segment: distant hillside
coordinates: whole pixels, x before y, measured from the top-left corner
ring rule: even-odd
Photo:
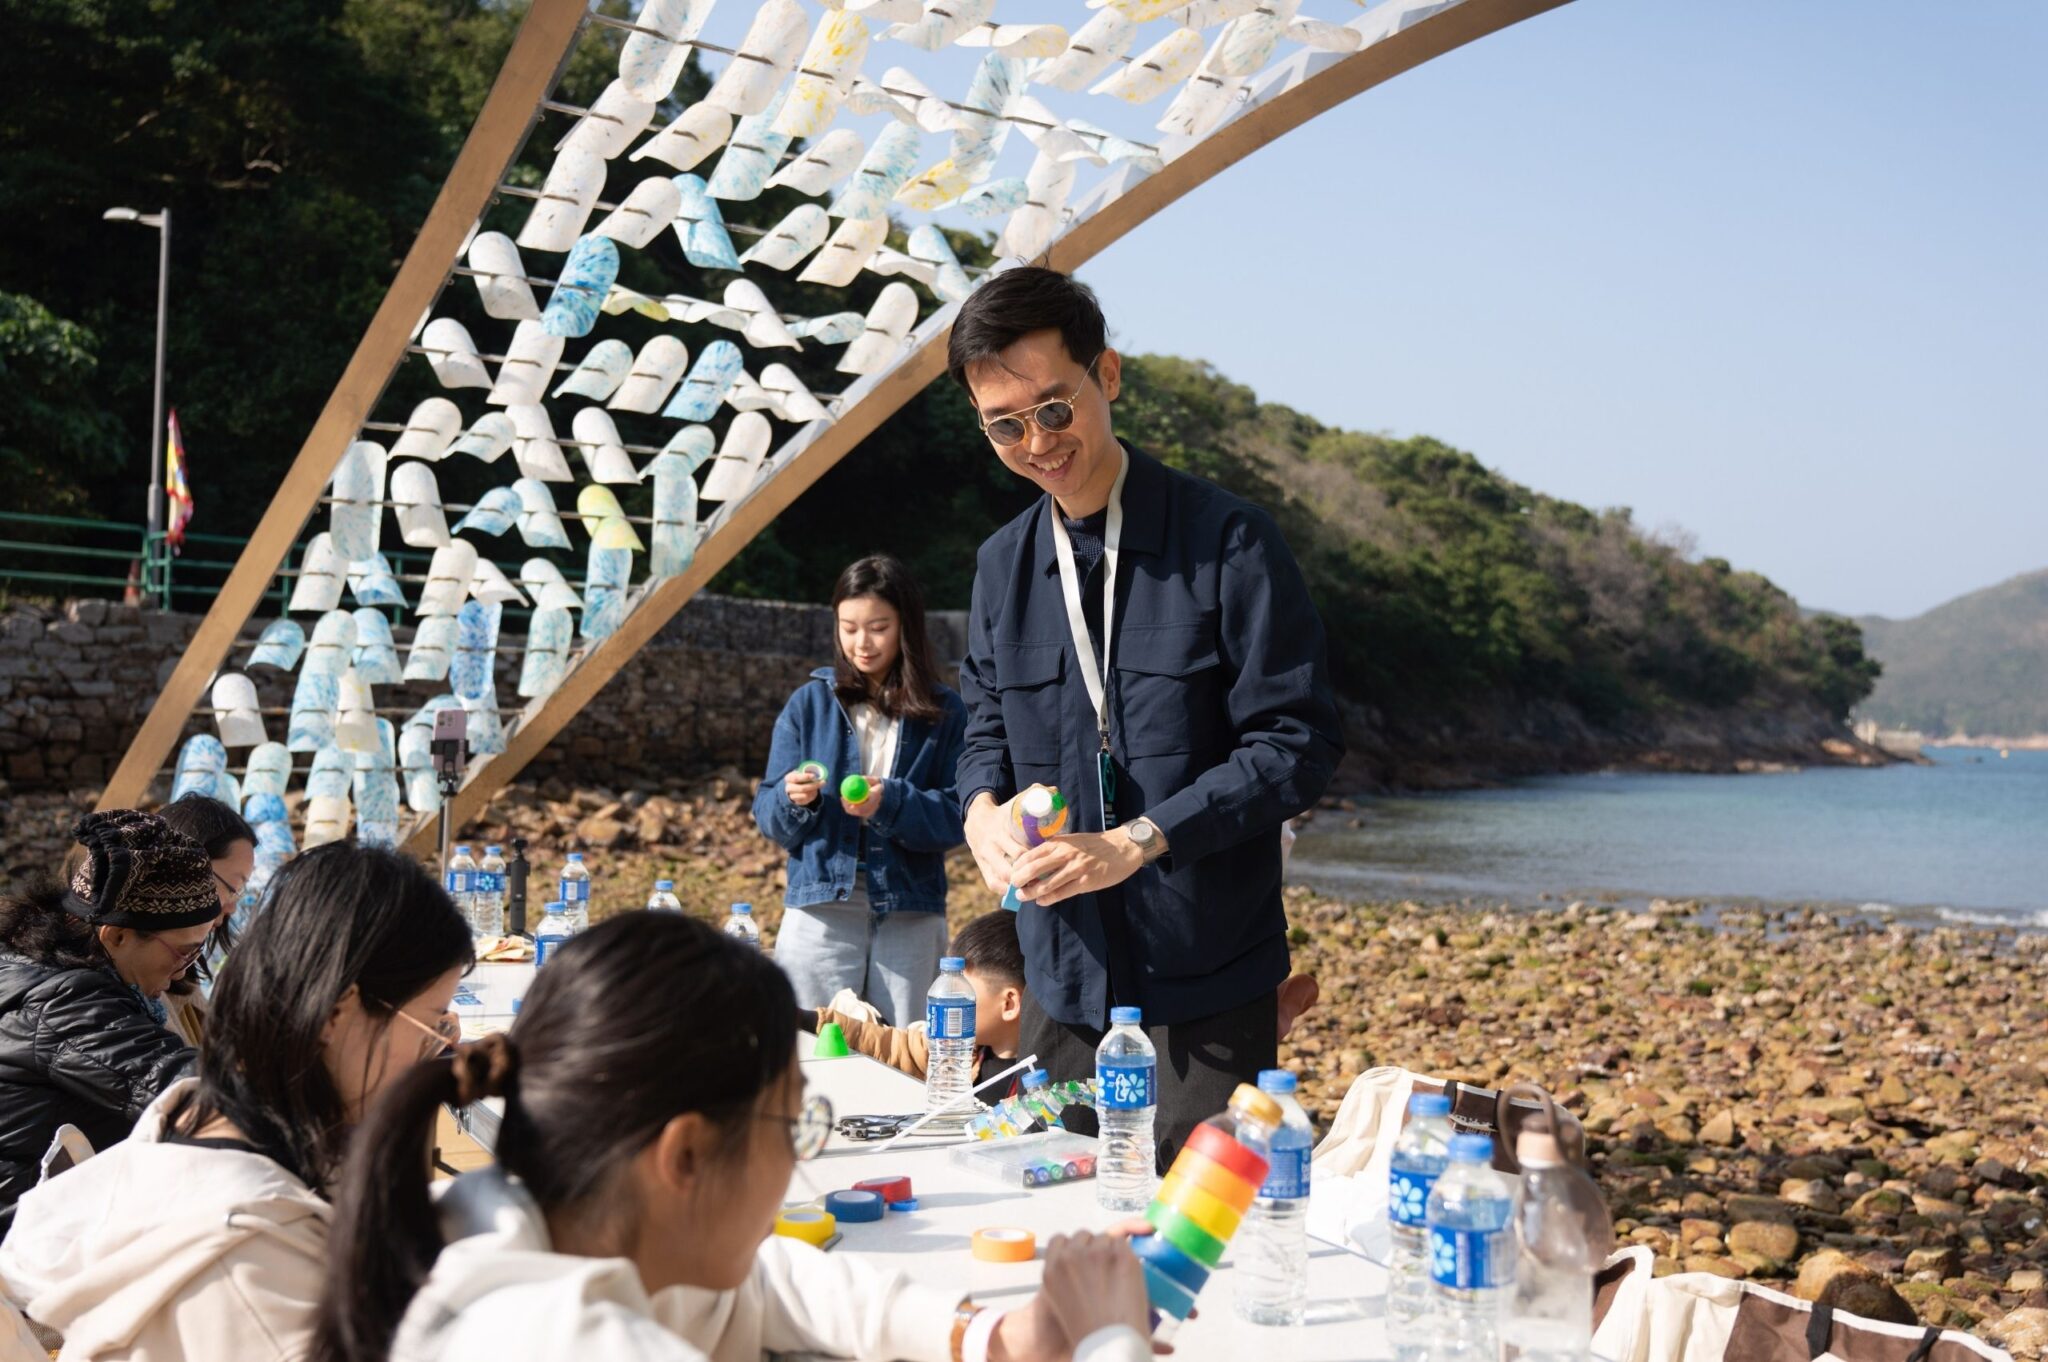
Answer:
[[[1806,614],[1770,580],[1717,559],[1696,560],[1638,529],[1625,509],[1591,509],[1544,495],[1490,471],[1472,455],[1427,437],[1398,439],[1337,429],[1257,396],[1198,360],[1129,355],[1115,422],[1119,433],[1173,465],[1201,474],[1273,511],[1294,550],[1325,622],[1362,780],[1411,785],[1485,774],[1622,765],[1724,770],[1760,762],[1869,760],[1872,754],[1844,742],[1843,718],[1869,691],[1874,670],[1849,619]],[[823,599],[841,565],[861,552],[886,547],[908,558],[935,606],[964,607],[979,539],[1030,499],[1029,488],[1001,470],[957,389],[940,382],[919,396],[787,511],[718,578],[717,590],[785,599]]]
[[[1932,736],[1959,734],[2013,737],[2048,734],[2048,570],[2023,575],[1957,599],[1903,622],[1874,616],[1860,619],[1867,651],[1882,663],[1883,673],[1872,695],[1857,712],[1884,725],[1918,729]]]

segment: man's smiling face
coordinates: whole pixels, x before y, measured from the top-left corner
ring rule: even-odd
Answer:
[[[970,392],[984,426],[1004,416],[1024,413],[1050,400],[1072,401],[1074,418],[1066,429],[1049,433],[1035,420],[1026,421],[1023,439],[1011,445],[991,442],[1004,465],[1056,498],[1069,516],[1089,515],[1105,506],[1120,465],[1120,448],[1112,431],[1110,404],[1120,390],[1120,355],[1106,348],[1099,356],[1077,358],[1069,354],[1058,329],[1030,331],[992,357],[970,366],[966,373]]]

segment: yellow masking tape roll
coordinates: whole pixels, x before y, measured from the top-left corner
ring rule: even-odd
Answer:
[[[836,1219],[831,1213],[814,1209],[792,1209],[778,1214],[774,1224],[774,1234],[797,1239],[815,1246],[821,1246],[836,1233]]]
[[[971,1252],[976,1259],[992,1262],[1021,1262],[1033,1260],[1036,1250],[1035,1236],[1028,1230],[1005,1227],[995,1227],[974,1231],[971,1240]]]
[[[1155,1199],[1158,1204],[1173,1207],[1199,1228],[1217,1240],[1228,1243],[1242,1219],[1242,1214],[1211,1193],[1170,1173],[1162,1182]]]

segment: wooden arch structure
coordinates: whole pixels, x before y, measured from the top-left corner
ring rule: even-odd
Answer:
[[[509,170],[545,110],[579,115],[578,127],[598,138],[613,124],[628,125],[647,120],[638,116],[638,106],[622,95],[613,103],[617,84],[590,110],[569,109],[551,102],[551,93],[579,38],[593,22],[616,24],[589,11],[588,0],[533,0],[491,92],[408,256],[265,514],[101,797],[101,807],[128,807],[144,798],[155,780],[167,771],[183,739],[183,751],[178,754],[178,788],[198,788],[247,803],[253,813],[260,779],[263,789],[281,793],[286,783],[309,792],[324,763],[330,793],[336,780],[355,780],[361,832],[371,834],[371,792],[361,783],[386,781],[395,789],[414,775],[421,744],[396,731],[388,721],[375,721],[367,747],[359,723],[371,709],[351,716],[346,692],[336,714],[331,691],[325,720],[309,710],[303,735],[295,696],[289,752],[314,752],[314,771],[308,772],[289,757],[260,759],[260,749],[239,772],[227,768],[221,742],[210,739],[216,727],[227,746],[251,745],[231,738],[228,712],[216,707],[223,703],[220,689],[208,694],[215,681],[230,672],[230,650],[249,648],[254,641],[247,631],[266,596],[282,580],[293,583],[288,562],[296,544],[301,553],[297,583],[304,584],[317,570],[300,536],[316,528],[323,505],[332,513],[337,504],[354,497],[381,527],[386,509],[398,510],[396,493],[387,499],[385,457],[396,474],[408,440],[421,440],[428,460],[444,457],[448,451],[451,431],[422,429],[424,404],[402,422],[372,423],[372,416],[401,365],[433,348],[420,344],[428,319],[434,316],[446,286],[458,276],[478,277],[486,284],[500,282],[499,275],[519,286],[551,284],[550,310],[556,297],[568,293],[579,261],[563,261],[562,280],[512,278],[536,268],[489,265],[480,270],[476,238],[485,213],[508,192],[518,192],[504,184]],[[727,487],[722,508],[697,524],[693,506],[680,525],[687,543],[677,553],[673,538],[679,517],[662,520],[662,484],[657,481],[655,517],[608,522],[617,513],[600,505],[580,522],[593,534],[630,545],[620,551],[631,555],[635,523],[672,538],[665,570],[602,589],[610,592],[606,627],[592,630],[598,587],[588,574],[579,608],[584,611],[584,645],[578,653],[565,644],[558,673],[514,715],[497,722],[495,681],[486,701],[469,697],[458,702],[493,721],[489,727],[502,729],[502,741],[485,743],[454,800],[453,821],[458,828],[479,813],[588,704],[621,667],[750,540],[882,422],[942,372],[949,325],[963,290],[964,273],[949,272],[946,252],[923,251],[914,238],[910,257],[854,240],[848,250],[868,251],[866,268],[936,284],[939,305],[900,335],[891,334],[886,319],[880,328],[890,343],[820,415],[804,403],[809,395],[762,392],[762,381],[742,370],[739,388],[726,391],[726,402],[783,418],[795,428],[765,456],[755,454],[751,465],[722,472],[724,457],[712,459],[710,483],[726,473],[738,473],[741,489]],[[1083,138],[1089,155],[1071,154],[1068,160],[1106,163],[1103,175],[1083,193],[1059,203],[1067,195],[1048,144],[1032,136],[1038,150],[1031,177],[1009,197],[1024,200],[1018,213],[1030,213],[1034,208],[1049,208],[1049,216],[1020,230],[1014,215],[997,249],[1071,271],[1200,185],[1259,148],[1352,97],[1424,62],[1567,0],[1384,0],[1335,33],[1336,25],[1310,23],[1284,34],[1304,44],[1247,77],[1216,78],[1217,53],[1230,39],[1227,31],[1211,45],[1206,37],[1194,51],[1201,64],[1187,62],[1175,73],[1186,79],[1185,92],[1202,93],[1202,81],[1222,88],[1223,95],[1206,111],[1182,117],[1178,135],[1168,135],[1156,147],[1104,135],[1103,130],[1069,119],[1066,126]],[[765,66],[777,61],[777,82],[794,68],[798,97],[816,96],[818,81],[838,75],[837,89],[824,96],[827,122],[841,98],[870,100],[868,107],[879,107],[891,98],[903,103],[932,131],[932,113],[939,105],[963,115],[953,119],[955,161],[965,138],[972,145],[976,135],[993,136],[985,116],[1000,113],[1005,124],[1023,124],[1028,134],[1048,132],[1041,106],[1009,103],[988,111],[986,62],[964,104],[936,101],[919,107],[915,92],[904,93],[904,81],[883,77],[882,87],[856,76],[860,59],[857,51],[850,70],[822,70],[836,55],[828,39],[836,35],[841,47],[873,48],[868,59],[876,66],[882,53],[882,28],[847,43],[846,15],[901,11],[904,0],[836,0],[814,33],[799,66],[792,49],[769,58],[735,55],[735,68],[745,60]],[[647,0],[630,39],[625,59],[634,60],[634,44],[645,61],[672,58],[681,42],[662,48],[661,42],[696,33],[689,25],[710,8],[705,0]],[[596,188],[568,182],[559,186],[552,172],[537,208],[567,207],[572,218],[578,208],[587,215],[605,182],[604,169],[613,172],[614,184],[625,169],[624,142],[606,152]],[[718,304],[686,299],[663,299],[691,316],[707,315],[711,326],[741,330],[751,345],[759,333],[744,329],[757,319],[729,289],[723,314]],[[395,828],[381,818],[377,820],[385,839],[410,843],[417,851],[431,846],[431,802],[407,793],[408,808]],[[1184,8],[1170,0],[1110,0],[1097,14],[1127,13],[1134,21],[1159,15],[1159,22],[1139,31],[1139,44],[1158,34],[1173,37],[1174,10]],[[336,660],[334,637],[322,642],[320,627],[300,631],[312,635],[301,671],[311,673],[322,650],[334,670],[358,682],[357,666],[369,669],[362,647],[344,643]],[[493,584],[487,574],[457,588],[454,600],[469,608],[489,594],[504,600],[502,585],[521,601],[549,589],[538,577],[514,588],[500,575]],[[1024,32],[1034,25],[980,26],[990,30],[985,42],[993,53],[1012,43],[1012,49],[1042,61],[1052,39]],[[757,135],[793,123],[807,127],[799,136],[823,134],[824,126],[810,127],[802,115],[788,121],[778,110],[785,108],[782,94],[768,114],[744,118],[730,135],[734,147],[753,134],[758,142],[773,140]],[[1255,11],[1254,0],[1210,0],[1207,9],[1242,16],[1249,10],[1255,23],[1276,17],[1282,27],[1293,17],[1296,5],[1285,0],[1264,0]],[[1164,75],[1182,57],[1164,41],[1123,60],[1125,70],[1142,73],[1148,60]],[[686,500],[695,503],[697,465],[707,461],[709,432],[704,441],[685,450],[690,487]],[[498,610],[489,608],[483,661],[488,674],[495,663]],[[294,607],[324,617],[339,614],[331,598],[340,591],[338,580],[326,600],[302,605],[294,585]],[[544,393],[553,384],[554,371],[571,372],[576,366],[559,363],[559,346],[542,359]],[[931,183],[934,198],[950,192],[956,204],[960,197],[961,183],[944,184],[942,174],[929,173],[916,183]],[[357,577],[367,564],[352,560],[346,571],[359,605],[374,598]],[[529,309],[511,343],[503,348],[518,363],[515,351],[528,338],[527,328],[540,324]],[[399,440],[389,452],[372,443],[365,449],[366,431],[398,431]],[[805,326],[810,337],[830,335],[835,319],[788,323]],[[821,261],[856,223],[848,216],[820,254]],[[407,544],[432,545],[437,540],[430,527],[416,536],[406,529]],[[688,207],[672,220],[680,237],[691,230]],[[923,14],[946,14],[945,0],[926,0]],[[518,437],[521,472],[527,472],[527,432]],[[310,826],[312,814],[300,811],[307,844],[319,837]],[[335,767],[352,759],[359,770],[353,776],[337,776]],[[351,717],[359,721],[352,744],[336,731],[346,731]],[[339,740],[354,757],[329,759]],[[589,239],[580,221],[574,224],[578,248]],[[751,263],[738,272],[738,278],[762,277]],[[779,3],[794,8],[793,0],[763,0],[760,13]],[[239,731],[254,737],[260,730],[251,729],[246,713]],[[1011,100],[1024,89],[1003,88],[999,98]],[[665,448],[663,457],[674,458],[680,435]],[[464,634],[477,621],[469,613],[461,617]],[[365,496],[362,474],[374,474],[369,495]],[[869,174],[872,150],[855,176]],[[620,300],[616,292],[606,298],[606,313]],[[722,169],[712,176],[711,189],[716,194]],[[505,309],[515,317],[523,311],[516,302]],[[445,599],[439,604],[443,617],[453,613]],[[771,146],[771,169],[782,152]],[[484,426],[482,419],[454,447]],[[591,559],[595,573],[598,552],[594,538]],[[851,321],[838,322],[840,331],[855,329]],[[414,634],[416,655],[425,631]],[[565,151],[556,161],[561,171],[569,154]],[[442,352],[432,355],[439,375]],[[546,646],[529,636],[529,649]],[[871,313],[864,324],[873,328],[878,319]],[[475,642],[457,643],[456,655]],[[288,639],[280,647],[286,655],[292,652]],[[901,121],[903,107],[889,109]],[[939,127],[951,116],[938,112]],[[491,402],[500,403],[501,394],[493,390]],[[438,554],[428,577],[440,568]],[[716,51],[704,40],[693,45]],[[539,248],[561,248],[561,240]],[[693,371],[683,388],[698,380]],[[597,473],[597,460],[590,457],[591,471]],[[825,34],[832,24],[840,24],[834,34]],[[748,44],[761,27],[749,31]],[[649,189],[659,199],[666,191]],[[765,333],[779,328],[763,323]],[[527,516],[519,515],[523,533]],[[746,451],[738,452],[745,466]]]

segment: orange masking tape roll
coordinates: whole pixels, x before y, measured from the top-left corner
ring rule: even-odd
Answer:
[[[971,1253],[977,1259],[990,1262],[1023,1262],[1033,1260],[1036,1250],[1035,1236],[1028,1230],[1006,1227],[995,1227],[976,1230],[971,1237]]]
[[[1249,1209],[1259,1190],[1257,1185],[1245,1181],[1242,1177],[1194,1150],[1184,1149],[1176,1159],[1168,1175],[1206,1192],[1241,1214]]]

